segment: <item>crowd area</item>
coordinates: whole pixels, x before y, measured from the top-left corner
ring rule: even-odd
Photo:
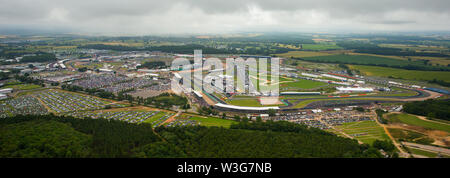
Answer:
[[[143,90],[153,92],[151,91],[156,91],[157,94],[160,91],[166,91],[170,89],[170,80],[163,79],[157,80],[146,78],[129,78],[129,77],[112,74],[105,74],[103,75],[91,75],[87,76],[83,79],[73,82],[73,85],[81,87],[85,89],[103,89],[108,92],[116,93],[116,94],[123,91],[131,91],[128,94],[132,94],[137,90],[142,88]],[[134,92],[129,90],[135,90]]]
[[[154,81],[147,79],[140,78],[136,78],[131,80],[130,81],[117,83],[118,84],[111,85],[105,88],[105,91],[116,93],[127,90],[140,88],[145,87],[149,87],[153,85],[157,85]]]
[[[70,112],[82,110],[95,110],[104,108],[104,106],[110,104],[110,101],[103,100],[96,98],[90,96],[58,91],[54,90],[47,90],[35,94],[35,96],[42,100],[50,109],[58,113],[65,112]]]
[[[128,122],[133,123],[141,123],[161,112],[157,111],[117,111],[115,112],[76,112],[68,114],[69,115],[78,118],[83,118],[88,117],[96,119],[103,118],[101,119],[115,120],[119,120]]]
[[[173,113],[169,113],[156,120],[152,122],[151,123],[152,127],[154,128],[160,126],[162,123],[173,115]]]
[[[39,101],[39,100],[31,96],[21,96],[16,98],[7,100],[5,102],[1,103],[0,104],[0,118],[9,117],[7,116],[16,115],[40,115],[47,114],[48,112],[46,108]]]
[[[200,125],[200,122],[193,120],[183,119],[179,119],[177,120],[176,120],[172,122],[171,122],[166,126],[169,127],[178,127],[191,126],[195,126]]]
[[[367,116],[350,116],[348,117],[338,117],[326,118],[322,118],[321,121],[325,122],[329,125],[333,125],[334,126],[339,125],[343,125],[341,124],[352,122],[365,121],[374,120]]]
[[[90,75],[84,79],[75,81],[73,84],[80,87],[85,88],[91,89],[102,88],[106,86],[110,86],[111,85],[129,80],[131,80],[130,79],[124,76],[118,76],[110,74],[106,75]]]
[[[346,111],[335,111],[331,112],[312,113],[308,114],[306,112],[286,113],[281,114],[278,116],[271,117],[275,121],[287,121],[306,125],[322,129],[328,129],[333,126],[341,125],[345,123],[363,121],[372,120],[377,117],[372,113],[368,112]]]

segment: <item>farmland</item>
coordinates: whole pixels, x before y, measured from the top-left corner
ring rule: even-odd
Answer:
[[[407,67],[413,69],[422,69],[430,70],[447,69],[447,67],[438,67],[425,65],[425,62],[416,61],[412,61],[400,60],[392,58],[384,57],[373,56],[363,55],[346,55],[340,54],[342,55],[319,56],[311,57],[307,57],[301,58],[304,60],[314,62],[335,63],[348,64],[369,65],[373,65],[389,67],[401,68],[405,68]]]
[[[287,58],[293,57],[296,58],[301,57],[299,58],[306,57],[322,56],[333,55],[330,53],[323,52],[307,51],[288,51],[290,52],[280,54],[276,54],[276,56]]]
[[[409,80],[423,80],[427,81],[435,79],[450,82],[450,72],[440,71],[423,71],[409,70],[392,68],[386,67],[370,66],[354,65],[350,65],[351,69],[360,71],[362,74],[370,76],[388,77],[404,79]]]
[[[322,44],[304,44],[302,45],[302,49],[307,50],[318,50],[316,51],[323,50],[329,50],[342,49],[342,47],[336,45],[336,44],[329,43],[326,43]]]

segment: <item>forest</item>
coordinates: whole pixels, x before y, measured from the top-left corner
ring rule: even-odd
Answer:
[[[24,63],[31,62],[44,62],[55,61],[58,59],[55,56],[55,54],[47,53],[41,53],[43,54],[38,54],[35,56],[25,56],[19,61]]]
[[[162,61],[149,61],[151,62],[146,62],[140,66],[136,67],[139,69],[144,68],[152,69],[157,68],[162,68],[166,67],[166,63]]]
[[[408,113],[413,114],[434,118],[450,121],[450,100],[436,100],[428,99],[430,100],[420,101],[415,101],[410,103],[406,103],[404,106],[403,111]]]
[[[395,48],[381,47],[375,44],[370,43],[358,42],[340,42],[336,44],[347,49],[351,49],[358,53],[364,53],[381,55],[396,56],[417,56],[438,57],[448,57],[448,55],[442,54],[440,53],[424,52],[408,51],[410,50],[405,51],[401,49],[397,48]]]
[[[120,121],[101,119],[78,119],[70,117],[50,115],[28,116],[19,115],[0,120],[0,157],[5,158],[23,157],[28,158],[75,158],[79,157],[126,158],[130,157],[145,158],[170,158],[189,157],[214,158],[218,157],[225,158],[264,158],[277,157],[281,158],[294,157],[359,157],[382,158],[378,148],[367,145],[359,145],[356,140],[340,137],[330,133],[302,125],[286,122],[250,122],[246,120],[227,129],[220,127],[205,127],[201,126],[187,127],[158,127],[153,130],[150,124],[133,124]]]

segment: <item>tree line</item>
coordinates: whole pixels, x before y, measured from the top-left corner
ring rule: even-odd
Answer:
[[[403,107],[403,111],[407,113],[419,115],[424,116],[431,118],[443,119],[444,120],[450,121],[450,100],[447,99],[443,100],[438,100],[428,99],[430,100],[420,101],[416,101],[404,104]]]
[[[231,158],[235,157],[246,158],[268,158],[272,157],[283,158],[308,157],[363,157],[380,158],[384,156],[378,150],[390,148],[389,144],[379,143],[376,147],[368,145],[360,145],[356,141],[302,125],[286,122],[242,122],[229,129],[218,127],[191,126],[185,127],[158,127],[153,130],[150,124],[145,123],[139,124],[133,124],[121,121],[89,118],[79,119],[67,116],[57,116],[51,115],[25,116],[18,115],[0,120],[0,157],[45,157],[49,158],[58,157],[139,157],[179,158],[188,157],[193,158],[204,157]]]

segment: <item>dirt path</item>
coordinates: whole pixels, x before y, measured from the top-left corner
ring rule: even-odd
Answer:
[[[51,109],[49,109],[51,108],[47,106],[40,98],[35,96],[36,95],[29,95],[32,96],[34,98],[35,98],[46,108],[48,112],[52,113],[56,113]]]
[[[383,124],[378,121],[378,119],[375,119],[376,123],[384,129],[384,131],[392,141],[393,143],[400,152],[400,156],[404,157],[408,157],[409,155],[409,153],[408,153],[401,148],[401,146],[390,133],[387,128],[386,125]],[[373,112],[375,112],[374,110]]]
[[[449,125],[450,127],[450,124],[442,122],[431,120],[427,119],[425,116],[413,115],[415,116],[422,120],[430,122],[434,122],[435,123]]]
[[[175,118],[179,116],[182,112],[183,111],[179,111],[178,113],[170,117],[160,124],[162,125],[166,123],[169,123],[175,120]]]

